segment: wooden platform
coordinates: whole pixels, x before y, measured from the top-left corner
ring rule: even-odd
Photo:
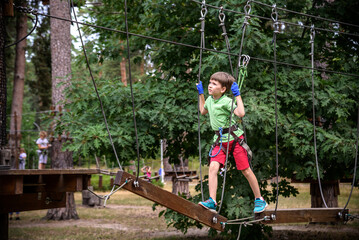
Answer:
[[[127,179],[131,181],[123,186],[123,188],[138,195],[150,200],[184,215],[197,221],[208,226],[220,231],[223,231],[222,224],[221,226],[220,222],[227,222],[227,218],[217,214],[205,209],[199,205],[174,194],[145,181],[139,178],[138,181],[140,186],[136,187],[133,185],[134,181],[137,177],[126,172],[119,171],[116,176],[114,184],[118,185],[122,185]],[[213,222],[214,217],[217,221]]]
[[[81,191],[87,189],[88,180],[92,174],[97,174],[99,170],[93,169],[61,169],[57,170],[53,169],[37,170],[0,170],[0,213],[5,213],[17,211],[23,211],[65,207],[66,205],[66,192],[72,192]]]
[[[277,209],[276,216],[276,220],[272,220],[271,216],[274,214],[274,210],[266,210],[262,213],[255,215],[255,219],[260,219],[266,217],[271,220],[261,222],[264,224],[273,224],[294,223],[298,223],[303,222],[312,223],[319,222],[317,223],[332,222],[342,222],[345,220],[339,216],[339,213],[342,212],[343,208],[306,208],[304,209]],[[346,209],[343,214],[348,214],[350,210]]]

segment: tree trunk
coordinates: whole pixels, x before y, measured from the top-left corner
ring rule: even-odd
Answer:
[[[50,24],[51,32],[51,45],[52,77],[52,104],[58,112],[63,107],[63,103],[59,102],[64,100],[64,90],[70,85],[71,73],[71,46],[70,23],[52,18]],[[61,152],[63,142],[68,140],[64,133],[52,142],[51,157],[51,164],[52,168],[73,168],[73,163],[72,152]],[[79,219],[76,209],[73,193],[67,193],[67,201],[66,208],[50,209],[45,218],[58,220],[75,219]],[[64,0],[50,0],[50,9],[51,15],[62,17],[70,20],[70,10],[68,1]],[[59,82],[63,85],[58,86]]]
[[[5,29],[5,22],[4,15],[0,14],[0,132],[0,147],[5,146],[6,142],[6,114],[7,92],[7,84],[6,75],[5,54],[5,38],[6,34]],[[4,5],[0,4],[0,13],[2,13],[3,11],[3,6]]]
[[[187,198],[191,196],[190,192],[189,191],[189,184],[190,180],[188,179],[178,179],[174,177],[173,180],[172,189],[172,193],[178,195],[185,195]],[[180,158],[181,164],[173,166],[176,168],[177,174],[178,176],[183,175],[184,170],[185,171],[188,171],[188,159],[183,160],[183,158]]]
[[[18,165],[15,163],[17,159],[18,154],[18,149],[17,149],[20,145],[21,134],[22,111],[24,91],[25,72],[26,58],[25,60],[26,46],[27,44],[26,39],[16,44],[15,53],[15,68],[14,73],[13,92],[11,109],[10,130],[9,147],[12,151],[12,155],[16,156],[15,161],[9,164],[14,168],[18,168]],[[16,42],[27,35],[27,15],[22,13],[17,14],[16,23]],[[27,2],[23,0],[22,4],[23,8],[27,6]]]
[[[120,64],[121,74],[121,80],[125,87],[126,85],[127,87],[127,82],[126,67],[126,59],[123,57],[121,60]]]
[[[334,181],[330,182],[322,182],[321,187],[322,185],[322,190],[324,198],[328,207],[338,207],[338,195],[340,195],[339,182],[340,181]],[[322,200],[318,182],[316,183],[310,183],[311,204],[312,209],[313,208],[324,208],[325,206]]]

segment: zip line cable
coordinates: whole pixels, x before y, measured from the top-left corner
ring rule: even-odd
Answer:
[[[322,17],[309,14],[299,12],[283,8],[277,7],[277,9],[283,11],[293,13],[300,15],[317,19],[334,23],[338,23],[344,25],[346,25],[359,28],[359,25],[357,25],[340,21],[335,20]],[[259,1],[251,0],[251,2],[268,7],[272,7],[271,5],[260,2]]]
[[[133,89],[131,75],[131,69],[130,56],[129,37],[128,27],[127,14],[127,0],[125,0],[125,22],[126,30],[127,50],[128,61],[129,73],[129,77],[131,94],[132,106],[133,118],[135,133],[136,140],[137,160],[137,167],[136,180],[134,183],[135,186],[138,186],[139,173],[140,169],[140,161],[139,146],[138,135],[136,119],[135,111],[135,107]]]
[[[97,86],[93,76],[92,72],[87,55],[87,54],[83,41],[81,32],[74,7],[73,0],[71,0],[72,7],[75,20],[77,27],[79,34],[79,35],[81,42],[82,47],[86,61],[87,66],[90,74],[95,91],[100,104],[100,106],[104,120],[108,135],[109,139],[115,155],[115,157],[121,171],[122,171],[122,167],[118,158],[117,152],[113,142],[111,134],[109,129],[106,115],[104,110],[102,101],[98,92]]]
[[[311,73],[312,93],[312,100],[313,128],[314,148],[315,157],[317,174],[318,182],[319,187],[322,200],[326,208],[328,208],[327,204],[325,200],[324,195],[322,190],[321,181],[319,169],[318,156],[317,152],[316,133],[315,113],[315,99],[314,80],[314,72],[312,69]],[[313,68],[314,66],[314,43],[315,35],[314,24],[312,30],[311,28],[310,37],[311,51],[310,56],[311,54],[311,64]]]
[[[359,34],[355,34],[351,33],[337,31],[323,28],[320,28],[316,27],[315,30],[329,32],[337,34],[341,34],[346,35],[359,37]],[[299,27],[306,28],[310,29],[311,27],[312,26],[301,24],[288,22],[284,21],[279,21],[282,23],[289,25],[297,26]],[[271,21],[271,18],[260,16],[251,14],[248,16],[252,17],[266,20]],[[246,14],[238,11],[227,9],[222,9],[225,11],[241,15],[245,15]],[[212,8],[219,9],[219,7],[207,4],[206,4],[207,6]],[[191,0],[194,2],[199,3],[199,2],[195,0]]]
[[[99,26],[78,21],[71,20],[64,18],[47,14],[36,12],[36,14],[47,17],[53,18],[65,21],[77,23],[82,25],[97,28],[99,29],[125,34],[127,33],[124,31],[101,26]],[[128,34],[133,36],[167,43],[181,46],[188,47],[196,49],[200,49],[202,47],[183,43],[181,43],[169,40],[154,37],[150,36],[128,32]],[[319,72],[338,74],[342,75],[355,77],[359,77],[359,74],[354,74],[336,71],[319,68],[312,68]],[[277,61],[276,62],[277,64],[292,67],[307,69],[312,69],[311,67],[295,64]],[[213,49],[203,48],[203,50],[211,52],[219,53],[233,56],[237,56],[237,54],[229,53]],[[251,59],[264,62],[273,63],[275,62],[272,60],[256,57],[251,57]],[[27,8],[14,6],[20,11],[26,11],[29,13],[35,14]]]

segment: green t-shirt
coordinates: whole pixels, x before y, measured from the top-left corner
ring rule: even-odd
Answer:
[[[220,99],[214,100],[212,96],[209,96],[205,102],[204,108],[208,110],[210,121],[211,126],[214,131],[218,131],[220,126],[224,129],[230,127],[229,123],[232,103],[232,99],[228,97],[224,94]],[[233,132],[239,137],[243,134],[243,132],[240,128]],[[227,142],[228,140],[228,132],[227,134],[223,134],[223,139],[222,137],[223,142]],[[232,117],[232,122],[231,126],[236,124],[235,117]],[[213,138],[214,143],[216,141],[218,136],[215,134]],[[230,136],[230,141],[234,140],[233,136]],[[234,102],[234,110],[237,106]]]

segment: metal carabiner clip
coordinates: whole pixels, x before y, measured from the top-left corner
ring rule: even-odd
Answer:
[[[221,23],[223,23],[225,19],[225,15],[223,11],[223,6],[221,6],[219,12],[219,19]]]

